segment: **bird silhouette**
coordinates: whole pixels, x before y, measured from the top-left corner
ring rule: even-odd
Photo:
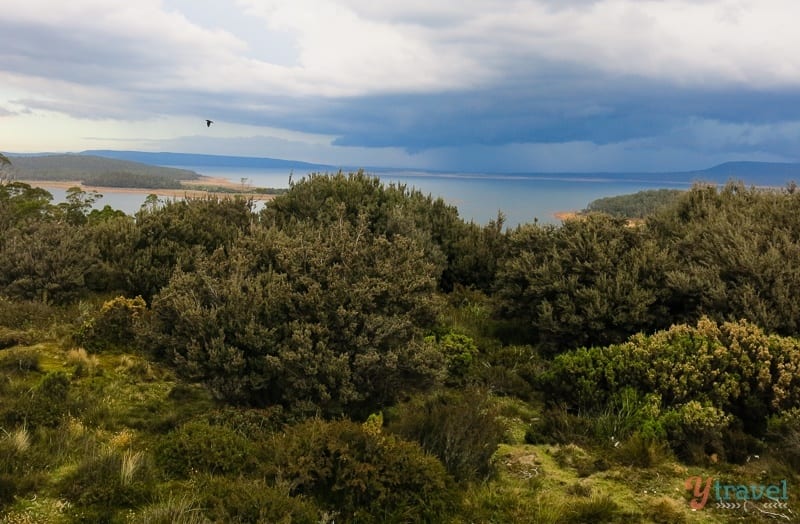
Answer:
[[[214,122],[211,120],[206,119],[207,127],[210,127]]]

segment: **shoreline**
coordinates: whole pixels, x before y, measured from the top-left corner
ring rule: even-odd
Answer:
[[[577,211],[558,211],[553,213],[552,212],[552,216],[557,219],[562,221],[569,220],[577,218],[581,213]]]
[[[241,186],[227,179],[219,177],[210,177],[201,175],[201,179],[180,181],[186,188],[179,189],[159,188],[136,188],[97,186],[84,184],[79,181],[24,180],[17,181],[45,189],[49,188],[66,190],[72,187],[78,187],[85,191],[94,191],[100,193],[141,194],[146,195],[153,194],[164,197],[193,198],[213,196],[218,198],[239,196],[255,200],[266,201],[272,200],[276,195],[244,192],[233,193],[210,191],[199,189],[192,189],[191,186],[217,186],[236,190],[240,190]]]

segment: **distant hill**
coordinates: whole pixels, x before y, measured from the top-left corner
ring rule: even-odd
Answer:
[[[175,180],[186,180],[197,179],[200,175],[190,170],[155,166],[140,162],[109,158],[96,155],[76,154],[48,154],[44,155],[8,155],[18,173],[25,176],[34,175],[39,179],[63,179],[67,176],[84,175],[106,174],[110,172],[126,172],[138,174],[156,175]]]
[[[194,180],[201,177],[194,171],[149,165],[143,163],[79,154],[48,154],[39,156],[23,156],[9,155],[17,178],[22,179],[45,181],[79,181],[88,185],[99,185],[113,187],[175,188],[181,188],[180,180]]]
[[[315,170],[331,170],[333,166],[322,164],[317,164],[293,160],[279,159],[264,157],[252,157],[164,152],[148,152],[104,150],[88,150],[81,153],[81,155],[90,155],[162,166],[195,166],[214,167],[247,168]]]
[[[764,175],[794,177],[800,179],[800,163],[780,163],[741,161],[739,162],[727,162],[702,171],[700,172],[718,175],[735,176],[739,175],[752,176]]]
[[[783,163],[765,162],[740,161],[736,162],[727,162],[707,169],[683,173],[695,180],[722,183],[732,180],[741,181],[748,185],[757,185],[782,187],[791,181],[800,181],[800,163]]]

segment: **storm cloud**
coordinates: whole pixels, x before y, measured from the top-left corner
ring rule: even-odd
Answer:
[[[395,165],[399,162],[436,169],[565,170],[592,168],[623,170],[694,169],[719,161],[748,158],[793,161],[800,159],[795,146],[800,133],[800,35],[793,26],[800,4],[786,0],[645,0],[519,1],[488,0],[381,2],[366,0],[220,0],[212,6],[187,0],[74,0],[70,2],[0,0],[0,116],[0,147],[8,151],[35,146],[34,136],[42,137],[41,150],[54,150],[53,143],[90,148],[105,136],[109,141],[127,139],[154,150],[177,147],[229,154],[287,156],[321,162],[352,158],[350,164]],[[190,123],[210,116],[216,121],[215,135],[195,139]],[[92,135],[92,144],[78,139]]]

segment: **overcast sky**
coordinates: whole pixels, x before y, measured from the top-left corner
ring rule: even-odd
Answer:
[[[794,0],[47,0],[0,0],[0,152],[78,151],[101,148],[278,157],[348,166],[387,166],[470,171],[654,171],[699,169],[730,160],[800,161],[800,2]],[[207,129],[205,118],[216,121]]]

